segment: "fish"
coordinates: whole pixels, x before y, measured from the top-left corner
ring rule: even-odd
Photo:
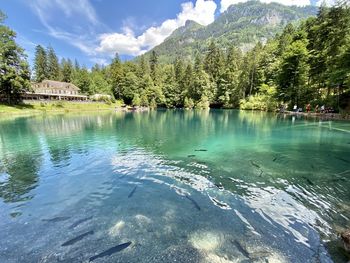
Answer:
[[[251,160],[251,162],[250,160],[251,164],[257,168],[261,168],[260,167],[258,164]]]
[[[345,159],[341,157],[334,157],[337,159],[347,163],[350,163],[350,161]]]
[[[273,160],[274,163],[278,158],[279,157],[275,157]]]
[[[199,152],[207,152],[207,150],[205,149],[197,149],[194,151]]]
[[[90,231],[86,232],[72,239],[67,241],[60,246],[68,246],[72,245],[81,240],[87,236],[95,234],[94,233],[94,231]]]
[[[189,155],[186,157],[191,158],[192,158],[196,156],[197,155]]]
[[[311,181],[311,180],[306,177],[301,177],[306,180],[308,184],[313,185],[315,184]]]
[[[128,196],[128,198],[131,198],[135,192],[137,187],[138,186],[135,186]]]
[[[72,224],[69,228],[70,229],[72,229],[85,222],[92,219],[93,218],[91,215],[90,217],[84,218],[77,221]]]
[[[42,221],[47,222],[58,222],[67,220],[71,217],[53,217],[55,218],[47,219],[42,219]]]
[[[132,243],[133,242],[128,242],[110,248],[96,255],[89,258],[89,262],[91,262],[95,260],[96,259],[112,255],[113,254],[121,251],[125,249],[131,245]]]
[[[240,253],[245,257],[249,259],[250,259],[250,255],[249,254],[236,239],[235,241],[234,239],[233,243],[237,248]]]
[[[196,208],[196,209],[200,211],[201,209],[197,202],[192,198],[188,195],[184,196],[193,203],[193,204]]]
[[[337,175],[341,175],[346,174],[350,172],[350,170],[348,170],[335,174],[337,177]]]
[[[219,190],[223,190],[224,188],[222,184],[223,183],[221,183],[215,184],[216,188],[217,186]]]
[[[221,208],[226,209],[230,209],[230,206],[228,204],[221,202],[214,198],[210,198],[215,204]]]

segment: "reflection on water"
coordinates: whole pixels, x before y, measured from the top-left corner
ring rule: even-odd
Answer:
[[[70,115],[43,116],[0,121],[0,226],[2,233],[0,240],[0,262],[19,262],[25,258],[31,262],[80,262],[96,257],[96,262],[167,262],[176,260],[181,262],[330,262],[328,251],[335,262],[346,262],[346,255],[337,240],[337,232],[349,226],[350,210],[350,124],[343,122],[324,122],[259,113],[217,110],[213,111],[156,111],[145,113],[112,113],[86,116]],[[93,257],[109,248],[132,242],[129,247],[115,250],[111,256]]]

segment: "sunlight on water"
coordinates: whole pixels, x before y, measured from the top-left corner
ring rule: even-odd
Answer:
[[[89,258],[114,248],[110,255],[97,258],[96,262],[313,262],[346,262],[346,256],[338,239],[338,232],[350,227],[350,165],[350,124],[345,122],[326,122],[260,113],[215,110],[210,111],[158,111],[146,113],[129,113],[99,114],[87,116],[70,115],[42,116],[0,121],[0,225],[2,232],[0,240],[0,262],[88,262]]]

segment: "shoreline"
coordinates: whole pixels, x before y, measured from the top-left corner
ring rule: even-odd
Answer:
[[[307,118],[309,117],[312,118],[318,118],[322,120],[337,120],[350,121],[350,115],[349,113],[345,114],[335,113],[321,113],[309,112],[311,113],[304,112],[300,112],[286,111],[284,112],[277,112],[277,114],[281,115],[300,116]]]
[[[106,111],[117,112],[142,112],[149,111],[150,107],[137,107],[127,106],[123,107],[120,103],[109,104],[101,102],[68,102],[52,101],[50,102],[28,102],[18,105],[13,105],[0,104],[0,119],[7,117],[13,117],[30,116],[50,114],[54,114],[85,113],[108,112]],[[350,121],[350,113],[343,114],[337,113],[321,113],[309,112],[311,113],[301,112],[286,111],[284,112],[274,112],[278,115],[284,115],[308,118],[317,118],[323,120],[331,120]],[[231,109],[235,111],[240,109]],[[242,110],[246,112],[251,110]],[[222,109],[225,110],[232,110],[230,109]],[[259,112],[265,112],[264,110]]]
[[[4,117],[19,116],[28,116],[44,114],[52,114],[86,112],[112,111],[114,111],[121,106],[117,103],[113,104],[109,104],[98,102],[60,102],[56,101],[54,102],[34,102],[28,103],[28,102],[18,105],[14,105],[0,104],[0,118]]]

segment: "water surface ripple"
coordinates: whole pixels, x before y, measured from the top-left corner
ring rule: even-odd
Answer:
[[[323,121],[270,114],[224,110],[198,111],[180,111],[154,111],[146,113],[108,113],[102,114],[41,116],[0,120],[0,262],[123,262],[202,262],[206,263],[253,262],[347,262],[347,256],[338,240],[337,233],[350,226],[350,123]]]

